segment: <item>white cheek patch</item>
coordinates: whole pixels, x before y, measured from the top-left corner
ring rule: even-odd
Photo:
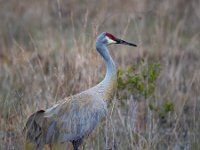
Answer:
[[[107,37],[106,36],[107,42],[107,44],[115,44],[117,42],[113,40]]]

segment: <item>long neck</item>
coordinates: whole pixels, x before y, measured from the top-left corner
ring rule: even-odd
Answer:
[[[114,94],[117,84],[117,73],[115,64],[111,56],[110,55],[108,50],[106,46],[102,45],[104,46],[97,47],[97,49],[100,54],[104,59],[106,64],[106,74],[104,78],[97,86],[102,93],[103,94],[103,98],[106,100],[111,100]]]
[[[116,66],[111,56],[109,54],[109,59],[104,59],[106,64],[106,74],[103,81],[105,80],[106,82],[110,82],[109,81],[114,79],[115,77],[116,79]]]

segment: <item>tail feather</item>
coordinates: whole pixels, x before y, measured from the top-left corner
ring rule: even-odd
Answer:
[[[23,130],[23,134],[25,135],[26,139],[26,143],[28,142],[29,144],[29,142],[33,144],[35,148],[33,149],[41,149],[45,143],[44,142],[42,135],[42,128],[44,120],[44,112],[46,111],[42,110],[39,110],[41,111],[38,111],[34,113],[29,117],[25,127]]]

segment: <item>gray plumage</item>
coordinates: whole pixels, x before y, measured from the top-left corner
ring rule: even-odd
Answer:
[[[34,113],[29,117],[23,132],[26,138],[25,149],[34,149],[38,150],[42,149],[46,145],[51,145],[55,143],[62,143],[70,140],[73,145],[74,150],[78,150],[79,145],[81,144],[84,137],[91,133],[92,130],[96,127],[97,123],[101,121],[102,118],[106,116],[107,112],[107,105],[106,101],[112,100],[116,86],[117,80],[116,71],[116,67],[112,59],[106,46],[109,44],[123,44],[127,45],[136,46],[137,45],[132,44],[116,38],[111,33],[104,32],[98,36],[96,43],[97,50],[104,59],[106,63],[106,74],[104,80],[97,85],[87,90],[75,95],[68,97],[65,99],[60,101],[51,107],[45,110],[41,110]]]

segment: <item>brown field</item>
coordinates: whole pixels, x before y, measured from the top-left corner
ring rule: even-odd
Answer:
[[[95,49],[95,41],[98,34],[104,31],[109,32],[128,41],[137,43],[137,48],[115,45],[108,47],[118,67],[123,70],[131,66],[135,66],[134,73],[140,72],[141,68],[148,67],[149,64],[160,64],[160,73],[155,84],[155,88],[150,96],[146,97],[127,90],[119,91],[109,106],[108,125],[104,127],[104,122],[100,123],[90,136],[85,139],[81,149],[86,150],[101,150],[105,148],[115,150],[196,150],[200,149],[200,67],[200,2],[196,0],[114,0],[93,1],[89,0],[19,0],[0,0],[0,115],[0,150],[22,150],[24,139],[22,133],[23,127],[29,115],[38,110],[47,108],[59,100],[88,88],[96,84],[104,77],[105,67],[102,59]],[[122,100],[120,94],[126,95]]]

